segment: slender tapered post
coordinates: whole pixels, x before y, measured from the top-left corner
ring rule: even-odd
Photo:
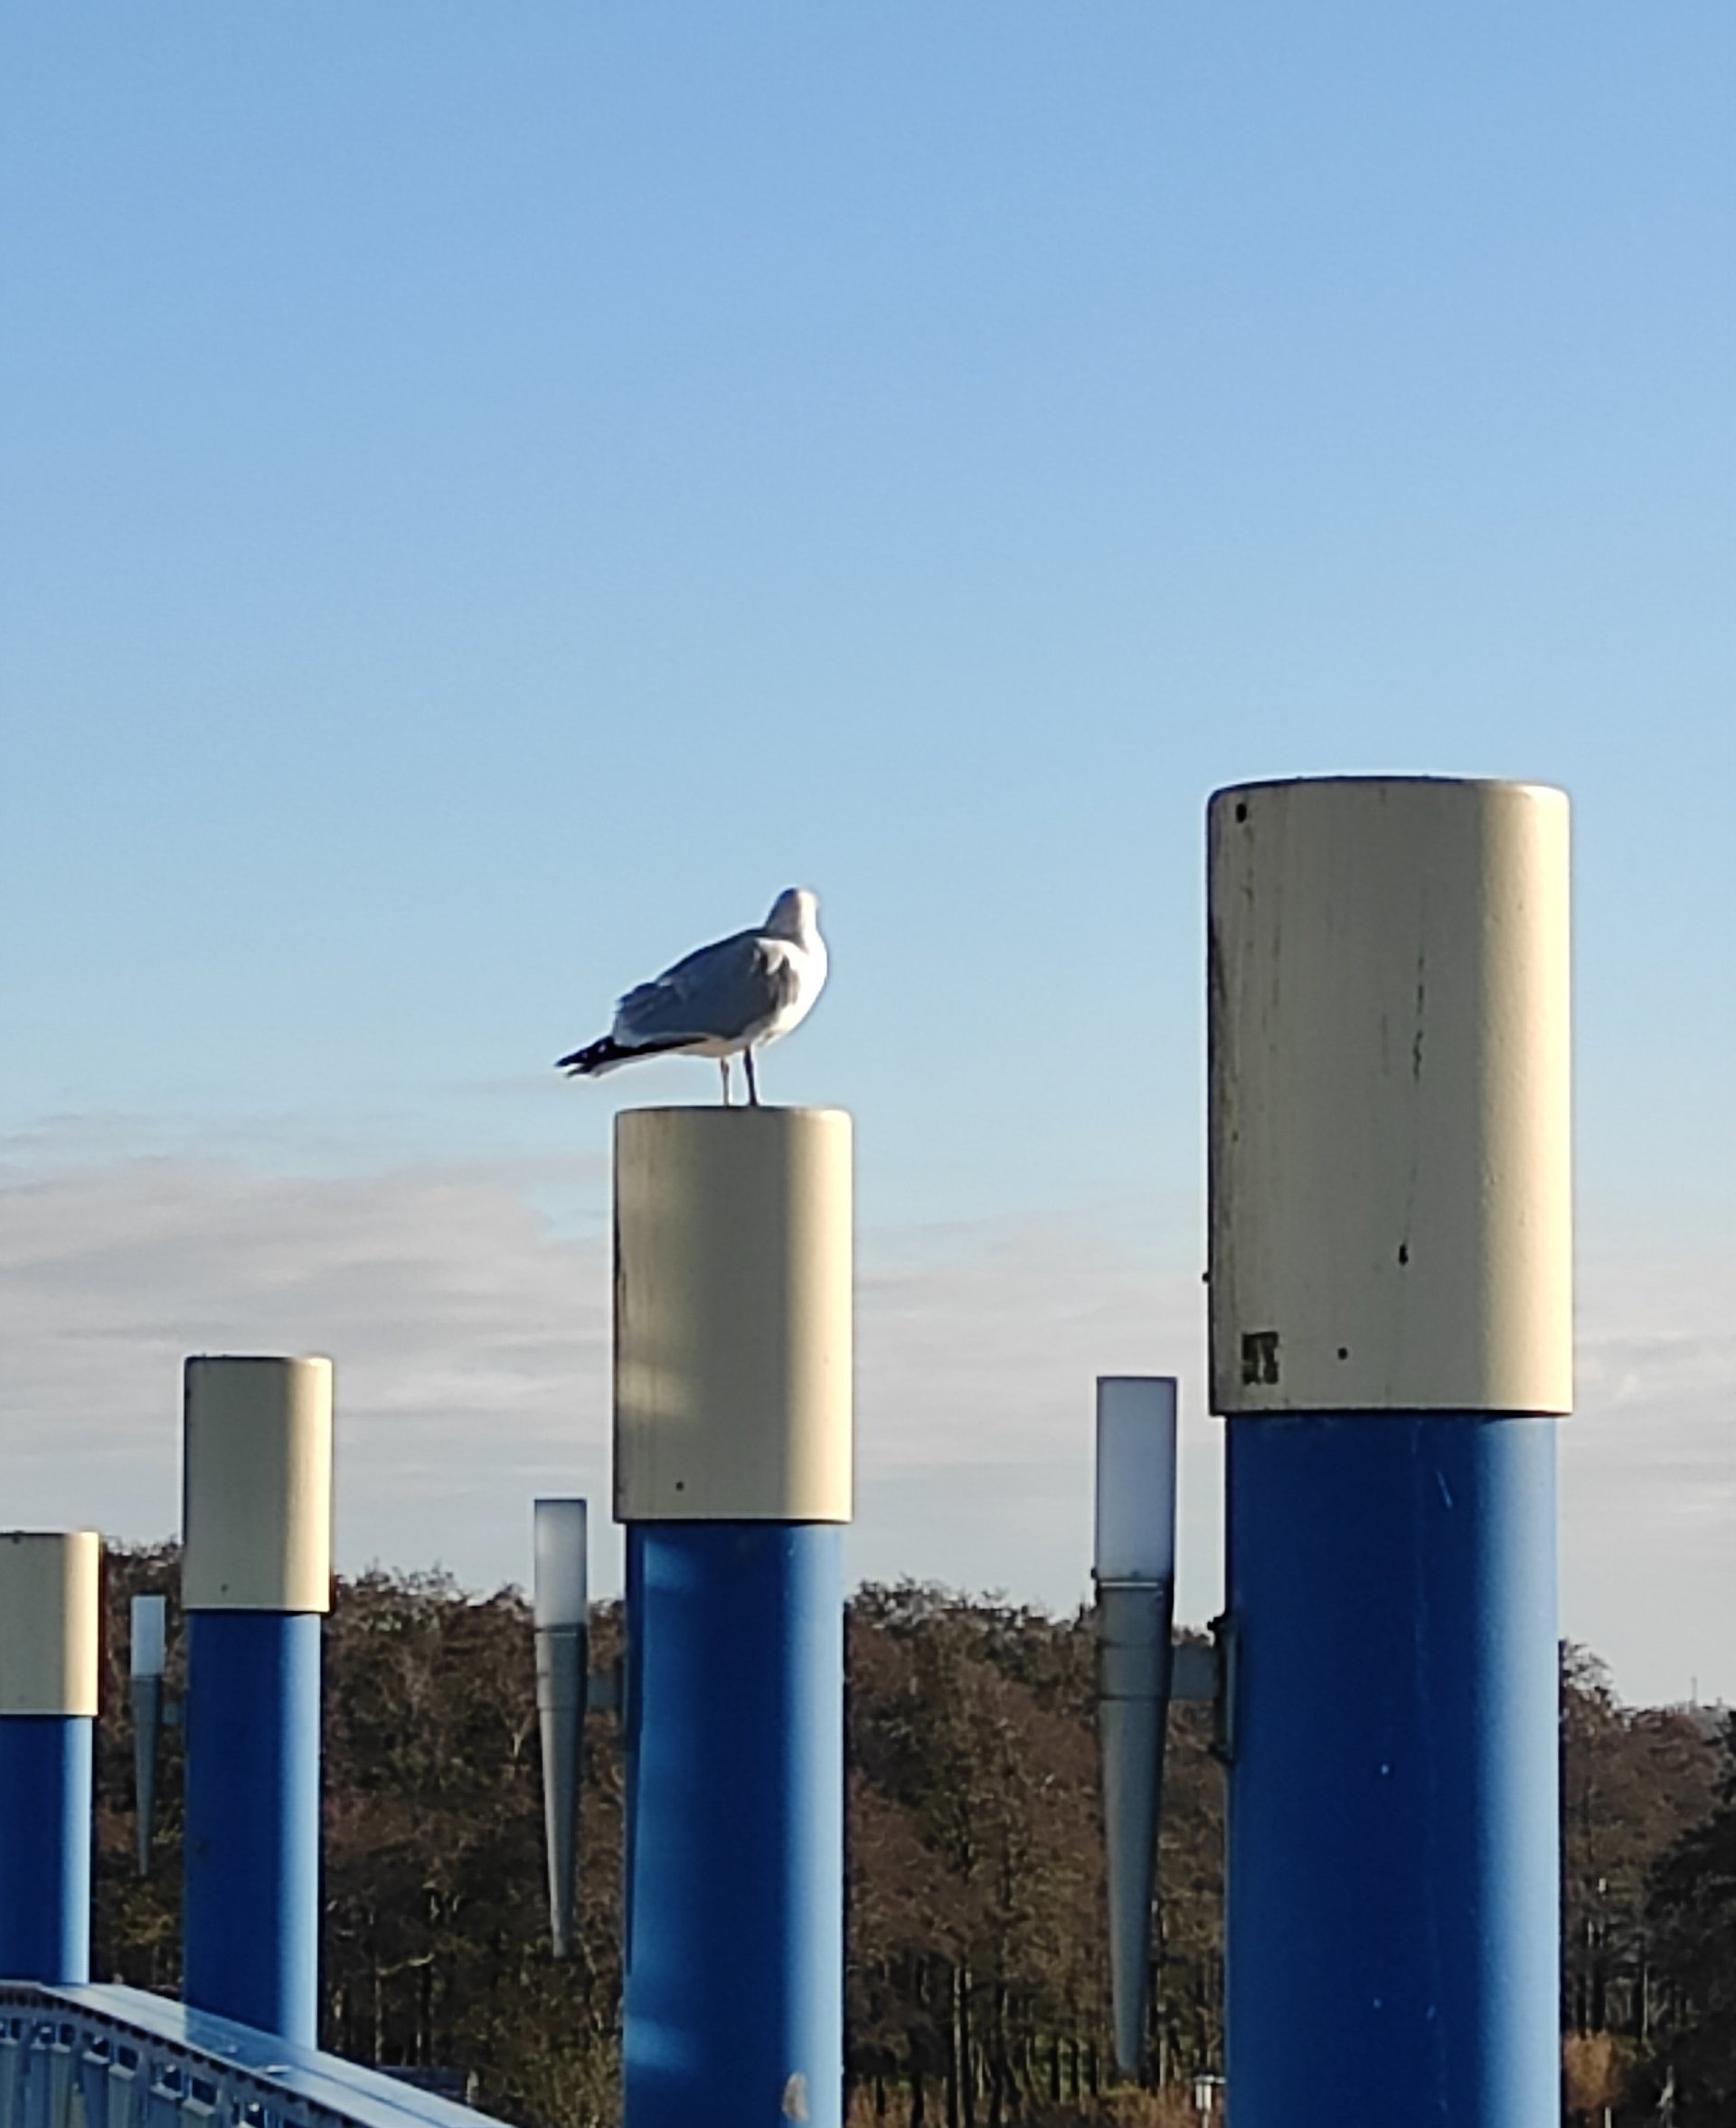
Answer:
[[[98,1660],[101,1544],[96,1532],[0,1532],[0,1976],[62,1984],[90,1980],[93,1732],[98,1706]]]
[[[183,1595],[187,1628],[184,1996],[187,2002],[307,2045],[317,2042],[321,1618],[329,1608],[331,1567],[332,1365],[325,1358],[228,1357],[189,1359],[185,1385]]]
[[[577,1905],[583,1731],[589,1681],[588,1507],[581,1499],[536,1499],[533,1509],[533,1627],[552,1947],[556,1959],[570,1955]]]
[[[1327,2128],[1344,2119],[1527,2128],[1559,2116],[1554,1419],[1571,1407],[1567,800],[1539,786],[1417,779],[1334,779],[1242,786],[1217,793],[1210,810],[1211,1332],[1213,1408],[1228,1417],[1227,1596],[1236,1656],[1228,1784],[1227,2101],[1239,2128]]]
[[[615,1512],[627,1524],[628,1590],[629,1944],[625,1992],[624,2082],[627,2128],[759,2128],[782,2120],[839,2128],[843,2075],[843,1664],[841,1527],[851,1514],[851,1238],[849,1118],[834,1111],[716,1108],[627,1111],[618,1120]]]
[[[1098,1669],[1098,1718],[1106,1852],[1111,2000],[1117,2067],[1129,2078],[1142,2068],[1147,2005],[1165,1731],[1171,1684],[1175,1562],[1176,1384],[1173,1377],[1118,1377],[1098,1381],[1094,1559]]]
[[[143,1594],[133,1597],[130,1607],[129,1674],[134,1730],[136,1856],[137,1874],[142,1877],[148,1874],[154,1828],[157,1756],[162,1722],[166,1639],[166,1599],[159,1594]]]

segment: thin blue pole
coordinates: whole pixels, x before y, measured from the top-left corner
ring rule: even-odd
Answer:
[[[1237,2128],[1336,2128],[1345,2118],[1446,2128],[1531,2128],[1559,2117],[1557,1775],[1554,1424],[1549,1418],[1367,1414],[1352,1416],[1237,1416],[1229,1421],[1228,1605],[1237,1633],[1228,1821],[1226,2070]]]
[[[625,1642],[622,1665],[621,1709],[624,1767],[622,1903],[621,1930],[624,1991],[633,1962],[639,1744],[643,1695],[643,1637],[633,1625],[643,1615],[644,1552],[641,1524],[627,1524],[625,1530],[624,1589]]]
[[[79,1985],[90,1981],[93,1721],[86,1716],[20,1715],[0,1717],[0,1977]]]
[[[634,1740],[631,1957],[625,1987],[625,2118],[630,2128],[759,2128],[788,2119],[838,2128],[843,2104],[843,1669],[841,1531],[835,1525],[726,1522],[637,1524],[629,1535],[636,1556],[632,1717]]]
[[[186,2002],[307,2046],[317,2044],[317,2011],[321,1618],[312,1613],[212,1610],[189,1613],[185,1800],[184,1996]]]

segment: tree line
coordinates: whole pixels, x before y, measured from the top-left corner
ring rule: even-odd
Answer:
[[[1133,2127],[1195,2118],[1180,2094],[1222,2061],[1222,1787],[1203,1708],[1172,1712],[1146,2092],[1111,2090],[1090,1622],[904,1583],[861,1589],[848,1606],[846,2030],[854,2119],[891,2128],[1048,2128],[1096,2120]],[[464,2073],[483,2109],[529,2128],[599,2128],[618,2119],[622,1766],[612,1717],[587,1724],[581,1924],[571,1961],[549,1955],[530,1611],[516,1589],[473,1594],[441,1575],[374,1572],[339,1584],[326,1640],[322,2044],[365,2064]],[[1736,2120],[1736,1727],[1714,1733],[1690,1711],[1624,1707],[1595,1657],[1568,1648],[1562,1672],[1564,2118],[1620,2124],[1666,2118],[1685,2128]],[[99,1725],[95,1960],[98,1974],[171,1993],[179,1986],[181,1768],[174,1731],[164,1754],[150,1875],[136,1876],[125,1621],[131,1595],[153,1590],[171,1600],[170,1696],[184,1687],[174,1546],[109,1549],[103,1722]],[[607,1662],[619,1648],[619,1612],[601,1605],[593,1619],[593,1661]]]

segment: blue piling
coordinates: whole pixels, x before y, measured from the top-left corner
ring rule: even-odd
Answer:
[[[1405,2128],[1533,2128],[1559,2117],[1555,1422],[1572,1404],[1569,808],[1561,792],[1528,783],[1393,777],[1249,783],[1215,794],[1208,822],[1212,1407],[1228,1418],[1226,2070],[1235,2128],[1327,2128],[1349,2118]]]
[[[203,1356],[186,1362],[182,1593],[188,1636],[184,1854],[184,1997],[187,2003],[309,2047],[317,2044],[321,1624],[330,1602],[332,1367],[323,1357]]]
[[[843,2025],[843,1662],[841,1530],[835,1525],[721,1522],[629,1525],[632,1944],[625,1988],[625,2114],[635,2128],[758,2128],[785,2120],[835,2128],[841,2120]]]
[[[93,1720],[80,1716],[16,1715],[0,1717],[0,1977],[59,1984],[82,1984],[90,1981]]]
[[[615,1516],[627,1529],[627,1919],[623,2032],[625,2121],[633,2128],[757,2128],[784,2121],[839,2128],[843,2082],[843,1632],[840,1527],[852,1506],[850,1120],[839,1111],[720,1107],[624,1111],[616,1137]]]
[[[1229,1423],[1228,1601],[1237,1641],[1228,1811],[1226,2071],[1238,2121],[1252,2128],[1334,2128],[1344,2120],[1533,2128],[1559,2111],[1554,1421],[1539,1416],[1366,1414],[1232,1417]]]
[[[212,1610],[189,1613],[184,1850],[184,1999],[190,2004],[312,2047],[317,2042],[321,1618],[314,1613]]]

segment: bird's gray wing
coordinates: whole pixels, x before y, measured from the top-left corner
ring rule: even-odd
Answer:
[[[614,1036],[623,1043],[736,1038],[774,1015],[787,1000],[797,980],[785,955],[756,933],[745,932],[695,951],[650,982],[639,986],[621,998],[615,1018]]]

